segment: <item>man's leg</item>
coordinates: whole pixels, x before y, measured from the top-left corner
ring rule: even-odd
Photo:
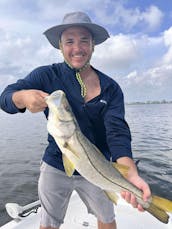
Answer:
[[[58,228],[46,227],[44,227],[40,226],[40,229],[60,229]]]
[[[82,177],[76,177],[75,184],[76,184],[75,189],[86,206],[88,211],[88,213],[92,213],[98,220],[98,229],[116,229],[115,217],[114,210],[114,206],[105,193],[105,192],[98,187],[92,184],[86,180]]]
[[[40,229],[59,229],[61,224],[63,224],[64,219],[68,205],[70,197],[72,193],[73,182],[71,178],[67,177],[65,173],[57,169],[52,167],[45,163],[44,162],[41,166],[41,171],[39,179],[38,186],[39,198],[41,202],[41,212]]]
[[[98,222],[98,229],[117,229],[116,223],[115,220],[111,223],[102,223],[102,222],[98,220],[97,224]]]

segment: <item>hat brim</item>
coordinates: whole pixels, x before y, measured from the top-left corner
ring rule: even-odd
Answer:
[[[52,46],[58,49],[59,49],[59,42],[62,32],[66,29],[70,27],[77,26],[81,26],[86,28],[89,30],[93,37],[95,45],[97,45],[103,42],[110,37],[106,29],[101,26],[98,25],[93,23],[73,23],[71,24],[65,24],[52,27],[44,32],[43,34],[47,37],[48,41],[50,42]]]

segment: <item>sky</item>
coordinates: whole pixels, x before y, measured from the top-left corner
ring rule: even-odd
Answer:
[[[92,57],[91,64],[118,82],[122,89],[124,94],[125,102],[134,102],[162,100],[172,101],[172,7],[171,0],[98,0],[64,0],[66,1],[56,0],[0,0],[0,93],[9,84],[16,82],[17,79],[23,78],[36,67],[43,65],[47,65],[63,61],[63,57],[59,51],[51,46],[43,34],[44,31],[53,26],[60,24],[64,15],[67,13],[75,11],[82,11],[88,14],[93,22],[106,28],[110,34],[110,38],[103,43],[96,46]]]

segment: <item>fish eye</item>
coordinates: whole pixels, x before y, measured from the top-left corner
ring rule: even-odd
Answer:
[[[67,104],[65,104],[64,107],[67,112],[70,112],[71,110],[69,105]]]

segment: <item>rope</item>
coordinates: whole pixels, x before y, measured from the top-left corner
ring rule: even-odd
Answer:
[[[78,81],[80,85],[81,89],[81,96],[84,98],[86,96],[87,92],[86,86],[85,85],[82,79],[81,80],[81,76],[79,72],[77,70],[76,74],[76,78]]]

